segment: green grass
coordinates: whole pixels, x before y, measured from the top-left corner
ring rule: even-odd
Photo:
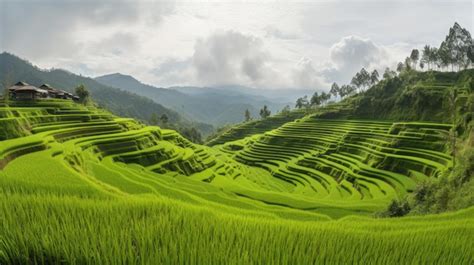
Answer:
[[[396,123],[389,121],[324,119],[317,113],[282,125],[275,121],[275,129],[212,147],[193,144],[174,131],[143,125],[131,119],[118,118],[102,110],[61,100],[42,100],[35,103],[13,103],[7,107],[0,104],[0,112],[10,125],[0,127],[0,135],[7,137],[0,142],[0,253],[0,264],[22,264],[26,263],[173,264],[191,263],[208,264],[346,264],[355,262],[385,264],[470,264],[474,262],[472,237],[474,209],[436,216],[402,218],[389,220],[372,218],[373,213],[384,209],[392,199],[399,198],[412,191],[416,184],[426,179],[436,178],[452,167],[451,157],[447,152],[445,135],[450,126],[442,123],[410,122]]]
[[[139,199],[97,200],[58,197],[54,196],[25,196],[2,194],[0,198],[0,218],[3,229],[0,233],[0,262],[9,264],[16,263],[58,263],[143,264],[339,264],[357,263],[364,264],[472,264],[474,244],[472,240],[474,226],[472,220],[474,213],[473,208],[453,214],[385,220],[357,217],[349,217],[336,221],[318,221],[302,222],[219,212],[206,207],[193,206],[164,199],[160,200]]]

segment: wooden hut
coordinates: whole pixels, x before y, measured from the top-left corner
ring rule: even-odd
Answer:
[[[9,88],[9,92],[11,96],[13,99],[24,100],[30,100],[40,98],[47,98],[48,96],[48,91],[43,89],[38,88],[29,84],[25,82],[19,82]]]

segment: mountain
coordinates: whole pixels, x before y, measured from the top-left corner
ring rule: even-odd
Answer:
[[[103,84],[120,88],[130,92],[145,96],[166,107],[174,110],[194,120],[220,126],[227,124],[239,123],[243,120],[245,110],[249,109],[253,117],[258,117],[260,108],[267,105],[274,114],[288,104],[292,104],[293,100],[285,99],[286,95],[280,93],[278,97],[274,97],[271,99],[260,95],[274,94],[267,91],[260,90],[237,86],[230,87],[173,87],[166,89],[144,84],[131,76],[118,73],[98,77],[94,79]]]
[[[290,105],[292,105],[298,97],[305,95],[311,96],[314,92],[314,90],[293,88],[294,89],[270,89],[252,88],[244,86],[234,85],[226,85],[228,86],[210,87],[191,87],[187,86],[181,87],[180,86],[174,87],[169,88],[175,90],[188,94],[192,94],[199,95],[205,93],[215,93],[228,94],[232,95],[241,94],[257,97],[265,100],[269,100],[273,102],[286,103],[291,102]]]
[[[175,111],[170,109],[143,96],[138,95],[132,91],[125,91],[115,87],[102,84],[93,79],[59,69],[43,70],[20,58],[14,55],[5,52],[0,55],[0,80],[10,79],[11,83],[20,80],[25,81],[33,85],[39,86],[45,82],[56,88],[62,89],[69,92],[73,92],[74,88],[80,84],[84,84],[90,91],[95,102],[117,115],[131,117],[144,121],[150,121],[153,112],[159,116],[166,114],[169,118],[169,123],[174,124],[178,127],[195,127],[204,135],[208,135],[213,131],[213,127],[207,124],[192,122]]]

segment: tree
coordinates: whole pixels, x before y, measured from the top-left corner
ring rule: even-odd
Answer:
[[[417,49],[413,49],[410,55],[410,59],[413,64],[413,67],[416,71],[416,66],[419,59],[419,50]]]
[[[400,217],[405,215],[409,213],[411,209],[407,201],[399,202],[397,200],[393,200],[389,206],[387,210],[387,215],[390,217]]]
[[[401,62],[400,61],[397,65],[397,69],[396,67],[397,72],[401,73],[405,68],[405,65]]]
[[[191,128],[181,128],[180,133],[186,138],[195,143],[201,144],[202,142],[202,137],[200,133],[193,127]]]
[[[85,105],[89,102],[90,97],[90,93],[88,89],[82,84],[75,88],[75,93],[79,98],[79,102]]]
[[[309,105],[309,103],[306,95],[303,97],[298,98],[296,103],[295,107],[299,109],[303,108],[307,108]]]
[[[161,123],[164,125],[166,125],[168,123],[169,119],[169,118],[166,113],[163,113],[160,118]]]
[[[342,87],[341,85],[340,94],[338,94],[342,97],[340,98],[343,98],[354,93],[356,90],[356,88],[350,85],[343,85]]]
[[[439,49],[438,50],[439,62],[442,68],[443,67],[448,67],[450,64],[452,67],[453,70],[453,65],[452,63],[454,60],[450,51],[452,47],[449,47],[450,44],[445,41],[444,40],[441,44]]]
[[[469,65],[470,61],[467,55],[468,51],[473,44],[473,41],[469,31],[463,28],[456,22],[455,22],[454,26],[450,28],[449,33],[441,44],[439,49],[441,53],[441,58],[444,66],[451,65],[452,71],[455,65],[457,65],[459,70],[462,67],[466,67]]]
[[[427,64],[428,70],[430,70],[432,60],[431,53],[431,49],[429,45],[425,45],[422,51],[422,56],[420,61],[420,65],[421,67],[421,63]]]
[[[325,104],[331,97],[331,94],[330,93],[322,92],[320,96],[320,98],[321,104]]]
[[[429,58],[430,63],[433,63],[438,69],[439,67],[439,53],[438,48],[434,47],[433,46],[430,50],[429,56],[430,60]]]
[[[150,119],[150,124],[153,125],[158,125],[158,115],[156,113],[152,113]]]
[[[425,65],[421,60],[419,65],[422,70],[423,70]]]
[[[319,106],[321,103],[321,99],[318,93],[319,92],[315,92],[311,98],[310,103],[311,106]]]
[[[474,44],[470,46],[468,50],[467,55],[470,61],[470,64],[474,64]]]
[[[370,86],[371,82],[371,74],[364,68],[362,68],[360,72],[360,74],[361,82],[364,88],[366,88]],[[377,74],[378,76],[378,73]]]
[[[281,111],[281,113],[287,116],[289,115],[291,110],[289,105],[286,105]]]
[[[340,90],[340,88],[337,83],[334,82],[331,87],[330,91],[330,95],[331,94],[335,97],[339,94]]]
[[[452,127],[450,131],[449,137],[450,139],[453,158],[453,167],[455,167],[456,155],[456,142],[457,134],[456,127],[457,113],[456,104],[457,96],[457,92],[456,88],[452,88],[448,93],[448,98],[447,96],[449,109],[451,115]]]
[[[247,122],[251,120],[251,115],[249,110],[247,109],[246,109],[244,114],[245,120],[245,122]]]
[[[10,98],[10,94],[9,89],[13,84],[13,71],[10,69],[4,76],[1,83],[3,90],[3,97],[5,105],[8,106],[8,105]]]
[[[365,88],[371,85],[371,76],[364,67],[352,78],[351,83],[352,85],[357,88],[361,91]]]
[[[265,104],[264,106],[260,111],[260,115],[262,119],[264,119],[270,116],[271,114],[271,112]]]
[[[360,74],[359,73],[355,73],[357,74],[352,78],[350,83],[354,86],[354,87],[359,88],[362,86]]]
[[[383,79],[389,79],[394,77],[395,75],[396,77],[396,72],[392,71],[391,69],[387,67],[384,72],[383,77]]]
[[[373,70],[373,71],[370,76],[370,85],[375,85],[379,80],[379,74],[377,70]]]
[[[410,57],[406,57],[405,60],[404,65],[405,65],[404,69],[409,71],[410,69],[411,71],[411,65],[412,63]]]

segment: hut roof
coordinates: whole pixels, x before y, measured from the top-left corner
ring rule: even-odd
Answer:
[[[48,93],[48,91],[46,90],[35,87],[36,86],[26,85],[28,86],[23,86],[18,88],[14,90],[16,93],[20,92],[29,92],[44,93]]]
[[[20,81],[18,82],[13,86],[28,86],[29,84],[23,81]]]
[[[47,89],[45,90],[50,90],[55,89],[53,87],[48,84],[43,84],[38,88]]]

